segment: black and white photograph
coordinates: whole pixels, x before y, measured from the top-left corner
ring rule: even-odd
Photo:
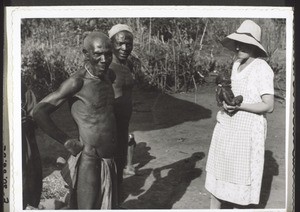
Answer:
[[[5,147],[8,181],[4,196],[9,202],[6,206],[7,211],[44,210],[64,210],[68,211],[89,210],[183,210],[218,211],[223,209],[250,211],[291,211],[294,200],[293,151],[293,91],[293,10],[289,7],[206,7],[202,6],[186,7],[153,7],[149,6],[133,7],[119,6],[71,7],[9,7],[6,11],[7,59],[8,63],[5,71],[6,111],[5,119],[9,125]]]

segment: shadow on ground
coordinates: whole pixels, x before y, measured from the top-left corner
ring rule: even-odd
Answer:
[[[262,186],[260,198],[260,203],[252,208],[258,208],[262,209],[265,208],[269,199],[272,185],[273,179],[274,176],[278,176],[279,172],[279,166],[276,160],[273,156],[273,152],[268,150],[266,151],[265,152],[265,160],[263,177],[262,182]]]
[[[138,170],[145,166],[148,163],[152,160],[156,158],[157,157],[151,156],[149,152],[151,149],[151,147],[147,146],[147,143],[143,142],[141,142],[137,144],[134,151],[133,160],[133,164],[138,164],[135,167],[136,170]]]
[[[134,189],[134,191],[126,191],[136,198],[134,198],[124,202],[123,206],[128,209],[171,209],[174,204],[182,198],[186,191],[192,180],[199,177],[202,173],[202,169],[195,168],[196,162],[203,159],[205,155],[203,152],[196,152],[189,157],[178,161],[174,163],[162,167],[151,169],[140,170],[141,174],[137,176],[133,176],[125,179],[124,184],[128,186],[128,188]],[[149,189],[145,191],[141,189],[144,185],[146,178],[152,173],[154,180]]]
[[[148,92],[144,93],[140,92],[135,92],[134,95],[133,109],[133,113],[130,128],[131,131],[147,131],[168,128],[185,122],[192,121],[198,121],[198,120],[210,118],[212,113],[210,110],[192,102],[180,99],[167,94],[160,93],[156,92]]]
[[[126,178],[125,176],[123,183],[123,187],[124,193],[123,191],[121,202],[123,202],[129,195],[136,196],[140,195],[142,193],[146,191],[141,188],[144,186],[146,180],[152,172],[152,168],[144,169],[142,168],[152,160],[157,158],[153,156],[149,152],[152,148],[146,145],[148,144],[144,142],[141,142],[136,145],[133,158],[133,164],[138,164],[135,166],[136,174],[137,175]]]

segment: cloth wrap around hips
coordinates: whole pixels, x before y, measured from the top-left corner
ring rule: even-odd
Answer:
[[[114,159],[106,158],[99,158],[96,156],[92,156],[84,152],[80,152],[77,156],[70,156],[65,166],[61,171],[61,175],[67,184],[70,190],[69,208],[73,209],[77,209],[77,186],[79,166],[82,159],[83,159],[87,162],[91,160],[97,160],[98,165],[101,167],[101,172],[99,178],[100,185],[99,192],[97,196],[97,200],[94,207],[100,209],[113,209],[117,207],[117,182],[116,167]]]

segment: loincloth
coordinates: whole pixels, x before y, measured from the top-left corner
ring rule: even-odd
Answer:
[[[69,187],[70,191],[70,197],[69,204],[70,208],[77,208],[77,183],[79,166],[80,160],[82,157],[93,160],[95,159],[99,162],[99,166],[101,166],[101,173],[99,178],[100,184],[99,192],[97,196],[98,200],[95,207],[101,209],[111,209],[116,208],[117,204],[117,186],[116,181],[117,183],[116,166],[113,158],[100,158],[96,156],[90,155],[84,152],[81,152],[75,157],[71,155],[68,160],[65,166],[61,171],[61,175]]]

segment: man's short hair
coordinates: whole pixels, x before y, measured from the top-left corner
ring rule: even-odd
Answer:
[[[95,39],[99,38],[105,41],[105,40],[110,43],[110,40],[107,35],[102,32],[98,31],[95,31],[90,33],[84,38],[83,47],[83,48],[87,50],[88,49],[89,49],[92,43]]]

